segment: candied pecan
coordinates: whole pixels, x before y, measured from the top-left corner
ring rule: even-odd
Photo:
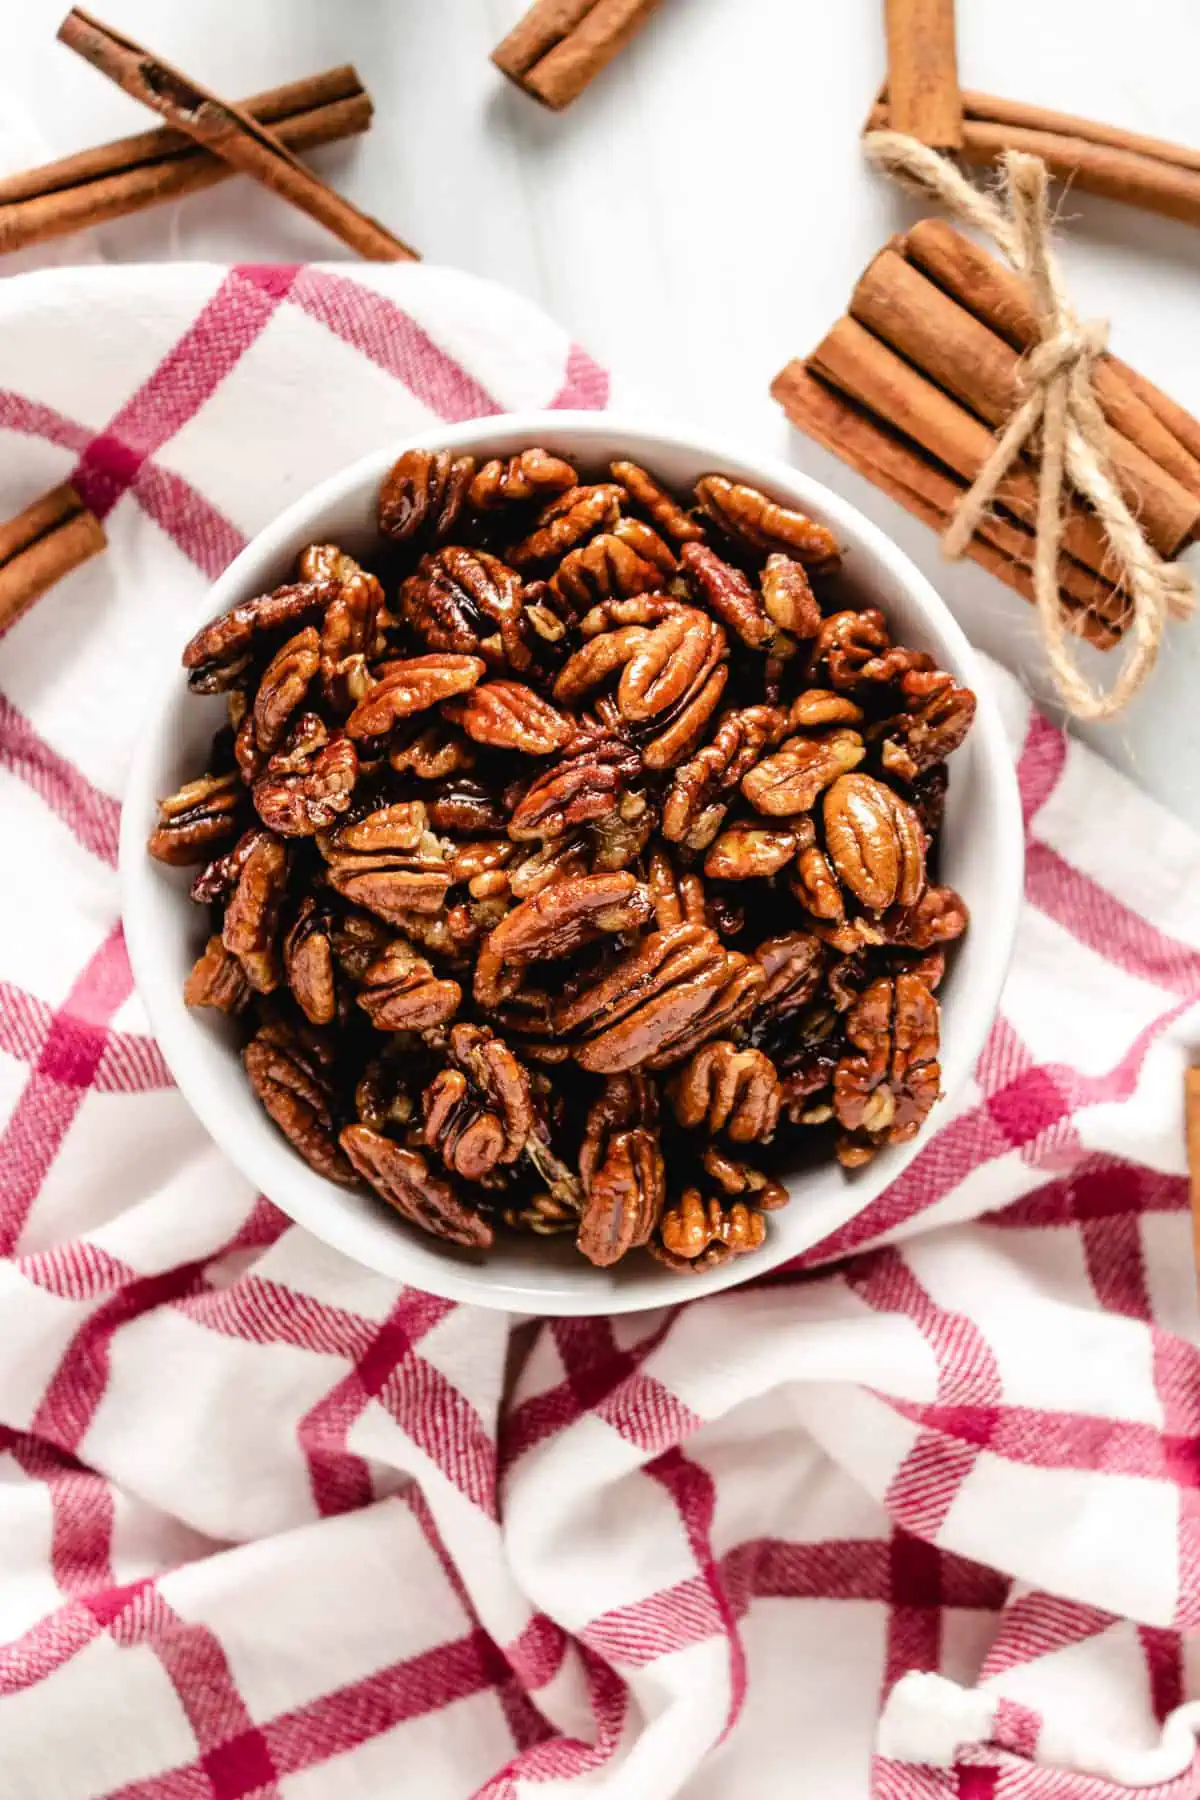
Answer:
[[[502,886],[492,884],[483,891],[509,892],[509,883],[505,868],[516,852],[513,844],[504,838],[475,840],[451,846],[449,857],[454,885],[467,884],[475,893],[475,885],[483,877],[499,876]],[[475,897],[484,897],[482,892]]]
[[[706,848],[718,831],[730,804],[723,796],[730,795],[766,749],[778,743],[784,732],[784,715],[776,708],[755,705],[725,714],[711,742],[675,771],[663,810],[663,835],[694,850]]]
[[[421,731],[415,739],[393,745],[388,751],[388,759],[392,767],[402,773],[410,772],[419,780],[439,780],[453,774],[466,773],[474,768],[476,759],[475,748],[461,732],[439,721]]]
[[[365,969],[357,1001],[377,1029],[383,1031],[425,1031],[446,1023],[457,1011],[462,1001],[462,990],[457,982],[438,978],[429,962],[402,937],[392,941],[380,957]]]
[[[809,679],[815,684],[862,696],[899,680],[907,671],[933,668],[932,659],[924,653],[893,645],[884,616],[878,609],[870,608],[859,611],[841,611],[823,619],[812,645]]]
[[[320,670],[323,695],[328,705],[341,714],[350,711],[364,696],[368,688],[367,661],[375,652],[379,617],[383,607],[383,591],[376,577],[355,566],[351,559],[340,554],[343,570],[336,594],[325,611],[320,637]]]
[[[732,1041],[722,1040],[709,1043],[698,1049],[672,1081],[670,1091],[676,1118],[683,1127],[693,1129],[703,1126],[714,1135],[724,1130],[734,1142],[769,1141],[775,1132],[780,1108],[780,1086],[775,1065],[758,1049],[739,1050]]]
[[[727,537],[759,554],[785,553],[825,573],[836,567],[840,560],[837,540],[826,527],[779,503],[771,501],[757,489],[717,474],[699,479],[695,491],[700,508]]]
[[[531,689],[521,684],[504,680],[492,680],[484,683],[464,698],[445,704],[443,714],[458,724],[477,742],[497,748],[518,750],[528,755],[548,755],[563,748],[570,740],[574,730],[571,721]]]
[[[787,739],[777,751],[763,759],[742,779],[741,791],[758,812],[774,817],[785,817],[809,811],[820,793],[841,775],[857,766],[866,754],[862,739],[857,732],[840,728],[825,733]]]
[[[262,639],[284,629],[310,625],[320,617],[337,592],[337,584],[329,581],[306,581],[280,587],[271,593],[240,603],[200,630],[186,646],[181,662],[189,672],[188,685],[196,693],[218,693],[238,684],[250,666],[254,654]]]
[[[509,562],[517,568],[555,562],[600,531],[610,529],[618,519],[625,492],[617,483],[571,487],[551,501],[538,516],[533,531],[507,550]]]
[[[506,459],[492,459],[480,468],[471,485],[469,496],[471,505],[480,512],[492,511],[511,504],[542,500],[561,493],[577,485],[577,473],[569,463],[540,447],[534,447],[514,454]]]
[[[302,901],[295,918],[284,935],[282,947],[284,972],[292,994],[310,1022],[319,1026],[330,1024],[336,1015],[337,1003],[333,945],[331,939],[332,921],[328,910],[318,906],[311,896],[306,896]]]
[[[147,845],[150,856],[176,867],[208,861],[216,847],[231,840],[237,832],[237,815],[241,790],[238,775],[234,772],[220,775],[208,774],[185,785],[172,795],[159,801],[158,819]]]
[[[658,589],[673,575],[676,565],[675,555],[652,528],[636,520],[620,519],[612,529],[597,536],[564,556],[549,584],[550,593],[574,616],[606,598],[631,597]]]
[[[852,1134],[864,1134],[871,1144],[898,1143],[912,1139],[937,1098],[940,1086],[938,1001],[916,975],[906,973],[874,980],[849,1013],[845,1029],[847,1040],[858,1054],[843,1056],[834,1074],[834,1106],[838,1123]]]
[[[579,747],[532,782],[513,812],[508,824],[509,836],[517,842],[556,837],[587,822],[603,818],[617,808],[623,791],[640,771],[640,758],[630,744],[614,734],[598,729],[577,739]]]
[[[440,1071],[426,1091],[423,1099],[425,1141],[440,1154],[447,1167],[467,1179],[478,1181],[499,1164],[512,1164],[521,1153],[535,1121],[528,1075],[506,1044],[485,1027],[459,1023],[451,1029],[449,1049],[453,1065]]]
[[[450,453],[415,450],[402,454],[385,477],[380,493],[378,521],[381,534],[396,542],[406,543],[415,540],[441,542],[451,533],[462,513],[476,469],[472,456],[454,456]]]
[[[284,837],[311,836],[328,829],[349,807],[359,772],[359,757],[354,745],[339,730],[331,736],[318,715],[306,713],[296,723],[285,746],[267,761],[265,773],[256,780],[252,791],[255,807],[264,824]]]
[[[760,1248],[765,1239],[765,1221],[760,1211],[738,1200],[727,1208],[716,1195],[706,1200],[695,1186],[684,1189],[678,1205],[664,1213],[660,1224],[658,1258],[669,1267],[683,1271],[702,1272],[718,1266],[734,1257]]]
[[[864,720],[864,710],[846,696],[828,689],[807,688],[792,703],[787,716],[788,729],[795,732],[823,729],[830,726],[856,726]]]
[[[239,960],[226,949],[220,935],[212,935],[187,978],[184,987],[184,1003],[190,1007],[210,1007],[229,1014],[239,1013],[250,1000],[252,991]]]
[[[917,950],[924,950],[956,940],[966,931],[969,916],[966,903],[954,889],[947,886],[929,886],[912,907],[887,914],[883,922],[887,943]]]
[[[756,1010],[764,985],[763,971],[757,963],[732,950],[728,955],[727,978],[710,1003],[681,1030],[668,1037],[646,1061],[646,1067],[654,1071],[672,1066],[708,1040],[740,1026]]]
[[[810,1001],[821,986],[825,960],[823,947],[819,939],[809,932],[793,931],[761,942],[753,954],[764,971],[765,983],[759,1002],[759,1010],[777,1017],[791,1014]]]
[[[288,851],[282,839],[266,829],[250,831],[235,850],[239,873],[224,915],[222,937],[226,948],[239,959],[250,985],[259,993],[269,993],[279,985],[280,971],[276,945],[280,910],[288,878]]]
[[[270,661],[259,682],[253,705],[254,737],[258,751],[268,755],[280,745],[319,668],[319,636],[314,627],[306,627],[286,642]]]
[[[430,825],[437,831],[470,834],[503,832],[507,822],[505,811],[483,784],[467,777],[443,781],[422,797]]]
[[[401,1146],[366,1125],[348,1125],[341,1133],[340,1144],[357,1173],[410,1223],[432,1235],[469,1249],[489,1249],[495,1240],[491,1224],[459,1197],[450,1182],[432,1172],[421,1153]]]
[[[302,581],[321,581],[338,582],[348,579],[354,574],[360,572],[359,565],[337,545],[328,543],[314,543],[305,548],[298,559],[297,574]]]
[[[336,965],[356,982],[361,982],[368,967],[381,955],[395,935],[383,921],[367,913],[347,908],[330,919],[329,934],[332,951]]]
[[[755,589],[742,571],[724,561],[707,545],[693,543],[685,546],[680,560],[689,585],[697,600],[734,632],[748,648],[781,654],[794,648],[767,613],[762,593]]]
[[[703,539],[703,529],[647,471],[632,461],[615,461],[609,466],[613,480],[625,488],[632,503],[647,515],[651,523],[664,537],[678,545]]]
[[[624,666],[617,692],[617,704],[621,714],[641,740],[641,755],[646,768],[659,770],[673,767],[693,750],[718,705],[729,674],[724,664],[729,649],[722,627],[706,615],[684,607],[651,630]]]
[[[906,909],[915,905],[925,885],[925,854],[923,834],[915,812],[886,785],[863,773],[844,774],[826,791],[822,806],[828,858],[841,882],[867,910],[878,913],[894,905]]]
[[[796,854],[800,841],[796,832],[785,827],[769,827],[743,819],[721,831],[708,850],[704,864],[704,874],[713,879],[744,880],[769,877],[790,862]]]
[[[790,1197],[783,1186],[752,1165],[731,1157],[711,1143],[704,1151],[701,1159],[704,1170],[717,1184],[724,1194],[733,1196],[752,1195],[755,1207],[763,1211],[777,1210],[788,1204]]]
[[[286,1027],[273,1024],[262,1028],[243,1050],[243,1060],[251,1085],[268,1115],[299,1155],[319,1174],[342,1185],[354,1185],[354,1172],[339,1148],[328,1071],[314,1041]]]
[[[816,919],[839,922],[845,919],[845,902],[839,882],[824,851],[815,845],[800,851],[790,882],[792,892],[803,908]]]
[[[627,870],[558,881],[540,889],[509,912],[490,934],[487,947],[491,954],[506,963],[557,959],[606,933],[620,933],[640,927],[650,916],[650,903],[645,889]]]
[[[592,822],[588,828],[593,846],[592,862],[593,872],[606,872],[627,868],[642,854],[658,822],[656,811],[639,791],[627,790],[621,797],[615,810]]]
[[[428,710],[448,698],[467,692],[477,684],[486,672],[486,663],[478,656],[440,652],[382,664],[370,689],[350,715],[345,729],[353,739],[365,739],[384,736],[402,719]]]
[[[803,563],[781,553],[773,553],[768,558],[761,577],[762,603],[769,618],[779,630],[798,640],[810,640],[818,631],[822,616]]]
[[[532,662],[522,625],[523,587],[520,577],[497,557],[485,551],[449,546],[423,559],[416,572],[403,582],[400,595],[401,612],[408,625],[435,651],[484,654],[488,661],[523,670]]]
[[[414,849],[421,845],[428,832],[428,812],[423,800],[391,803],[346,821],[334,831],[323,835],[320,846],[326,857],[332,852],[378,853],[382,851]]]
[[[567,661],[559,672],[553,688],[554,698],[564,705],[576,705],[584,696],[603,683],[618,669],[623,669],[651,635],[650,629],[639,625],[624,625],[588,638]]]
[[[424,808],[418,803],[399,803],[381,809],[334,832],[318,836],[318,843],[326,863],[326,877],[337,892],[400,927],[411,913],[440,913],[451,882],[451,871],[438,840],[424,828]]]
[[[631,1250],[647,1245],[658,1223],[666,1199],[666,1172],[658,1137],[640,1127],[615,1133],[608,1142],[605,1156],[588,1185],[587,1199],[575,1242],[581,1254],[597,1267],[612,1267]]]
[[[591,607],[578,623],[579,634],[586,640],[630,626],[654,626],[683,607],[684,603],[667,593],[647,592],[630,596],[605,599]]]
[[[650,857],[647,872],[647,888],[657,928],[663,931],[684,923],[704,925],[706,921],[705,895],[701,878],[693,871],[680,873],[666,854],[657,848]]]
[[[880,753],[884,770],[911,781],[941,762],[965,741],[976,712],[976,696],[971,690],[957,685],[952,675],[939,669],[912,667],[901,676],[900,687],[906,710],[888,722]]]
[[[590,860],[586,842],[579,832],[544,842],[539,849],[523,854],[508,869],[511,891],[518,900],[525,900],[553,884],[585,875],[590,871]]]

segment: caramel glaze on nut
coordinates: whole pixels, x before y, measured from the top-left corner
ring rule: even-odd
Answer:
[[[228,703],[206,766],[163,801],[147,847],[207,912],[184,999],[233,1020],[252,1090],[295,1152],[327,1180],[373,1192],[407,1223],[466,1253],[485,1254],[504,1231],[562,1241],[601,1269],[645,1253],[672,1270],[702,1272],[759,1248],[788,1190],[776,1176],[805,1137],[850,1170],[919,1131],[940,1091],[938,988],[968,915],[961,897],[937,878],[949,759],[971,728],[976,698],[921,650],[894,643],[883,612],[846,603],[836,539],[820,521],[717,471],[682,495],[630,459],[582,470],[548,446],[488,461],[437,451],[406,451],[381,485],[378,550],[360,562],[333,543],[303,548],[291,583],[241,603],[198,633],[183,655],[191,687]]]

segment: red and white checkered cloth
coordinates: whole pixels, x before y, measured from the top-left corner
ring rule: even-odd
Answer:
[[[1040,719],[999,675],[1028,821],[1028,895],[1012,980],[977,1072],[898,1184],[796,1268],[670,1314],[517,1326],[364,1273],[299,1230],[225,1166],[175,1092],[130,987],[113,870],[122,775],[146,691],[204,589],[249,534],[315,481],[379,442],[448,419],[521,406],[606,404],[607,377],[547,321],[509,294],[438,269],[160,268],[52,270],[0,285],[0,517],[69,474],[108,524],[112,549],[42,600],[0,648],[0,1660],[1,1800],[324,1800],[728,1797],[1108,1800],[1128,1783],[1164,1800],[1200,1792],[1200,1662],[1186,1635],[1200,1624],[1200,1370],[1179,1115],[1183,1051],[1200,1023],[1200,847],[1194,837]]]

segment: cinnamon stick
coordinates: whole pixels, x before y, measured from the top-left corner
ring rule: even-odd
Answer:
[[[963,142],[963,107],[957,76],[954,0],[886,0],[888,51],[888,83],[893,127],[939,150],[957,149]]]
[[[491,59],[497,68],[533,97],[552,110],[561,110],[577,97],[647,21],[660,0],[539,0],[492,53]]]
[[[1194,225],[1200,224],[1200,152],[1088,120],[968,90],[962,93],[964,115],[959,153],[967,163],[988,166],[1007,148],[1040,156],[1054,176],[1082,190]],[[879,101],[871,112],[868,129],[902,128],[889,96]]]
[[[1020,276],[947,222],[931,218],[914,225],[896,244],[900,252],[977,318],[1016,349],[1026,351],[1040,339],[1038,321],[1027,286]],[[1108,422],[1192,494],[1200,495],[1200,422],[1116,357],[1107,353],[1095,363],[1092,385]]]
[[[850,314],[993,428],[1003,424],[1021,401],[1018,351],[905,259],[896,248],[887,247],[868,266],[853,293]],[[1200,533],[1200,494],[1188,491],[1131,440],[1112,428],[1107,441],[1114,476],[1155,551],[1170,558]]]
[[[110,221],[212,187],[237,172],[226,162],[205,150],[184,134],[162,127],[90,149],[0,181],[0,254]],[[368,130],[373,106],[352,68],[344,67],[246,99],[239,104],[261,122],[271,124],[289,151],[306,151]]]
[[[65,575],[106,547],[106,536],[98,519],[87,509],[73,487],[65,483],[33,503],[8,523],[0,525],[0,631],[8,628],[41,595]]]
[[[1191,1067],[1185,1073],[1185,1123],[1187,1154],[1190,1182],[1190,1198],[1192,1215],[1194,1256],[1196,1267],[1200,1272],[1200,1067]]]
[[[378,222],[358,210],[318,178],[279,139],[244,110],[218,98],[129,38],[106,26],[79,7],[71,9],[59,30],[59,39],[130,94],[220,158],[256,179],[318,221],[365,259],[383,261],[413,260],[416,254]]]
[[[851,317],[840,319],[807,360],[811,370],[892,425],[967,482],[974,481],[995,443],[989,428]],[[1075,503],[1064,512],[1062,538],[1063,549],[1101,576],[1106,575],[1111,555],[1102,528],[1091,513]],[[1037,483],[1031,470],[1022,467],[1005,478],[997,490],[997,503],[1020,522],[1032,525],[1037,521]]]
[[[772,384],[771,392],[796,428],[822,445],[940,535],[966,491],[966,486],[867,411],[815,376],[799,358],[786,366]],[[1063,553],[1058,560],[1059,584],[1068,629],[1102,649],[1110,649],[1119,640],[1126,610],[1125,599],[1111,584]],[[997,513],[983,518],[977,535],[969,543],[965,553],[1032,603],[1034,597],[1032,570],[1035,546],[1034,532]]]

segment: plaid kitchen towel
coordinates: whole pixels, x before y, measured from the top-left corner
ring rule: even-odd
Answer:
[[[112,547],[41,600],[0,646],[0,1583],[1,1800],[530,1799],[534,1796],[787,1800],[1107,1800],[1129,1790],[1173,1800],[1199,1792],[1200,1372],[1180,1125],[1181,1067],[1200,1027],[1200,843],[1048,723],[998,674],[1028,826],[1028,889],[1013,975],[974,1077],[895,1187],[797,1266],[743,1290],[656,1315],[515,1325],[365,1273],[294,1226],[227,1167],[177,1096],[133,994],[117,911],[117,796],[147,690],[209,581],[258,527],[311,484],[379,442],[449,420],[521,406],[604,406],[608,379],[550,323],[508,293],[436,268],[56,268],[0,285],[0,517],[69,475],[106,522]]]

